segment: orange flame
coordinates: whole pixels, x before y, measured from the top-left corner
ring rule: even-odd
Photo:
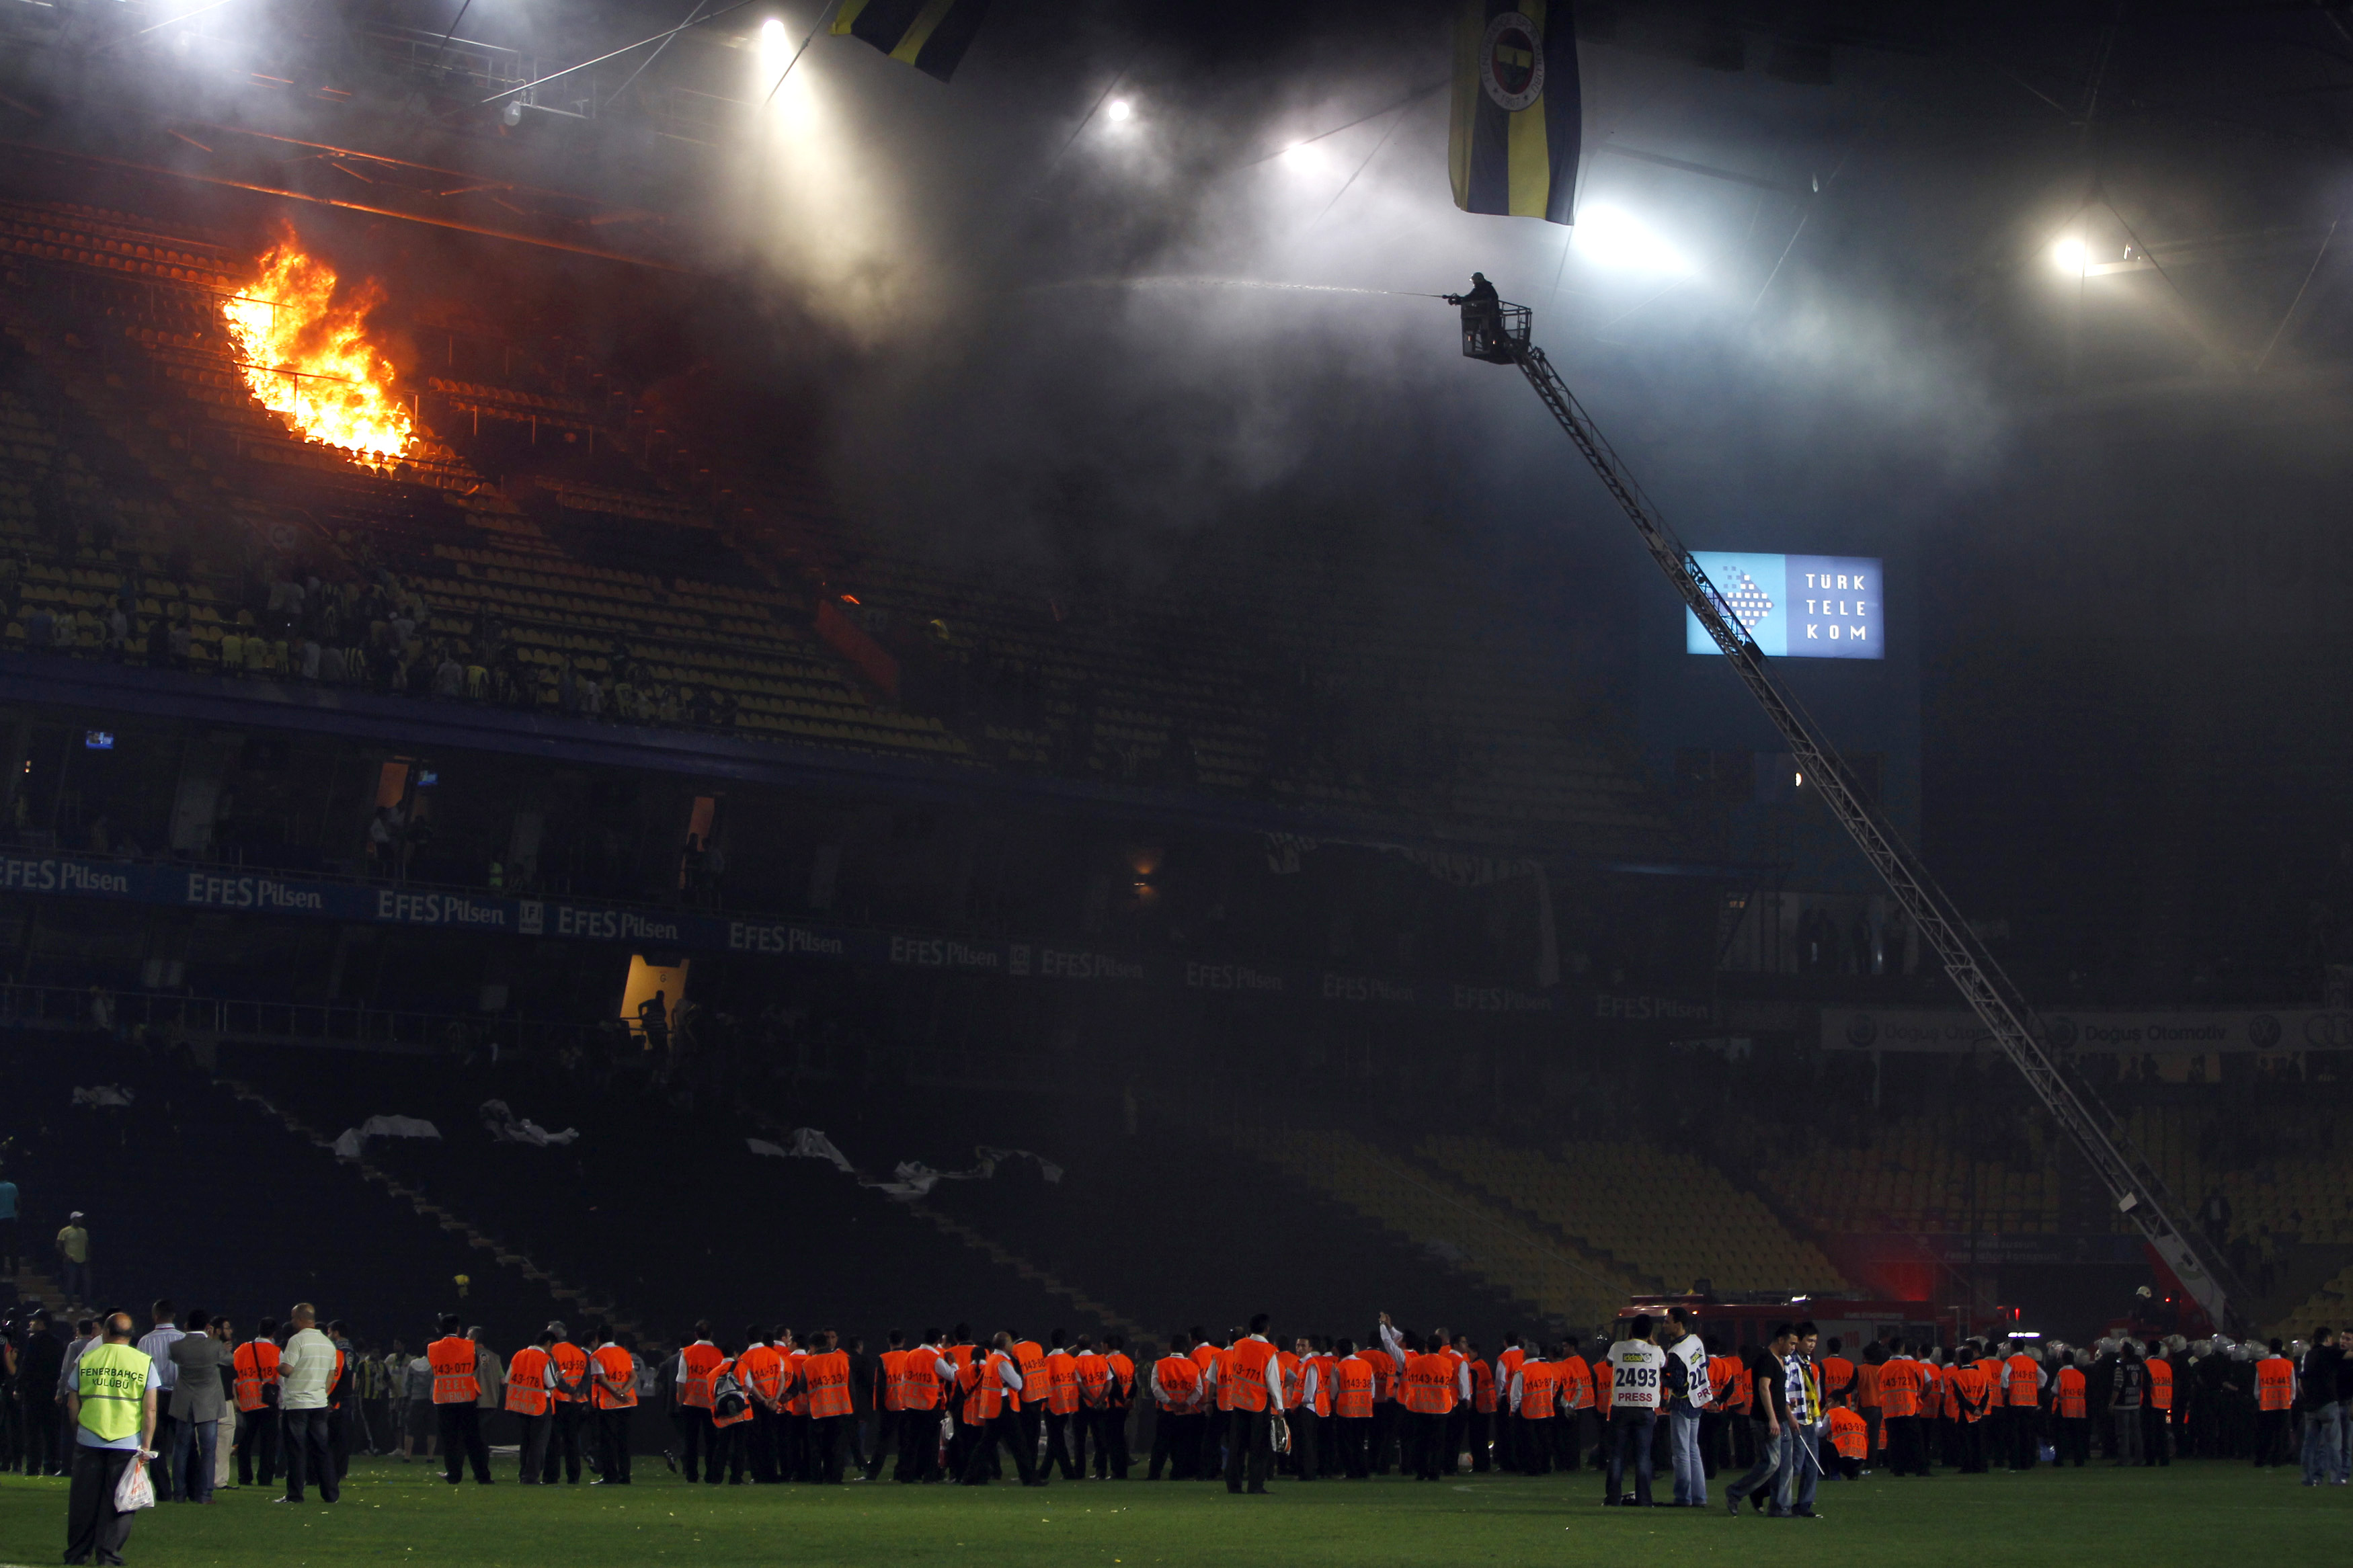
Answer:
[[[365,318],[382,296],[372,281],[336,302],[337,274],[288,239],[263,257],[257,275],[242,294],[224,301],[223,313],[246,382],[258,401],[288,418],[299,434],[374,462],[389,462],[407,452],[415,440],[414,421],[392,394],[393,366],[366,336]]]

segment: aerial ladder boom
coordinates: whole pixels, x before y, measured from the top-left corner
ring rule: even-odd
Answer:
[[[1468,357],[1516,365],[1635,528],[1646,548],[1787,742],[1801,777],[1812,783],[1929,945],[1989,1034],[2104,1182],[2118,1210],[2128,1216],[2219,1326],[2230,1322],[2230,1308],[2242,1294],[2211,1243],[2180,1225],[2179,1205],[2090,1084],[2046,1046],[2044,1030],[2026,1001],[1918,858],[1858,789],[1853,774],[1794,697],[1784,689],[1724,596],[1653,505],[1529,333],[1530,311],[1521,305],[1463,301],[1463,352]]]

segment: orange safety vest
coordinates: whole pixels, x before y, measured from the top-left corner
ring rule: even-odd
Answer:
[[[1008,1408],[1018,1410],[1026,1405],[1034,1406],[1044,1405],[1049,1402],[1050,1385],[1042,1349],[1034,1342],[1021,1341],[1013,1345],[1011,1358],[1019,1373],[1022,1388],[1018,1394],[1008,1387],[1003,1391]]]
[[[1079,1406],[1080,1391],[1077,1384],[1075,1360],[1068,1352],[1058,1347],[1045,1356],[1044,1363],[1047,1382],[1046,1397],[1049,1413],[1065,1415],[1075,1413]]]
[[[733,1370],[738,1384],[762,1402],[776,1402],[780,1397],[785,1373],[784,1353],[767,1343],[749,1346],[734,1361]]]
[[[265,1408],[263,1387],[277,1381],[282,1353],[279,1346],[263,1339],[237,1346],[233,1354],[236,1404],[240,1412],[251,1413]]]
[[[1514,1374],[1518,1372],[1526,1358],[1526,1352],[1520,1346],[1511,1346],[1499,1352],[1495,1368],[1495,1381],[1498,1387],[1508,1391]]]
[[[2170,1363],[2161,1358],[2152,1358],[2145,1364],[2147,1375],[2149,1403],[2156,1409],[2169,1413],[2173,1403],[2174,1373]]]
[[[619,1387],[618,1394],[601,1382],[593,1383],[591,1390],[595,1408],[601,1410],[635,1407],[638,1402],[636,1384],[634,1359],[630,1352],[614,1343],[597,1349],[592,1357],[596,1371]]]
[[[2039,1381],[2040,1364],[2036,1359],[2022,1352],[2010,1357],[2005,1363],[2009,1373],[2005,1403],[2012,1408],[2031,1407],[2039,1403],[2040,1387]]]
[[[1132,1397],[1134,1383],[1135,1367],[1134,1362],[1122,1352],[1113,1352],[1104,1358],[1106,1369],[1118,1386],[1120,1398],[1123,1404]]]
[[[1959,1377],[1963,1369],[1957,1363],[1947,1363],[1937,1372],[1939,1415],[1947,1420],[1959,1419],[1961,1407]]]
[[[1277,1373],[1276,1384],[1280,1393],[1281,1407],[1286,1409],[1296,1408],[1303,1399],[1304,1388],[1301,1370],[1304,1363],[1293,1352],[1278,1350],[1275,1360]]]
[[[1092,1350],[1073,1355],[1073,1375],[1078,1384],[1082,1405],[1089,1409],[1105,1408],[1113,1374],[1109,1363],[1103,1355]]]
[[[1832,1355],[1824,1358],[1820,1363],[1825,1398],[1831,1400],[1853,1384],[1856,1375],[1856,1364],[1844,1355]]]
[[[709,1410],[712,1408],[714,1383],[726,1359],[716,1347],[704,1342],[685,1346],[681,1354],[681,1370],[678,1386],[678,1402],[681,1406]]]
[[[1555,1380],[1567,1411],[1573,1413],[1592,1407],[1596,1401],[1595,1385],[1592,1370],[1581,1357],[1573,1352],[1558,1363],[1549,1363],[1554,1369]],[[1606,1393],[1610,1381],[1605,1376],[1599,1385]]]
[[[427,1347],[427,1356],[434,1375],[433,1400],[435,1404],[476,1404],[480,1391],[476,1374],[476,1347],[471,1341],[453,1334],[435,1342]]]
[[[1829,1415],[1829,1431],[1835,1449],[1842,1458],[1858,1461],[1864,1458],[1868,1431],[1866,1421],[1851,1409],[1840,1405],[1831,1409]]]
[[[1918,1415],[1922,1384],[1919,1364],[1907,1359],[1894,1359],[1882,1366],[1879,1389],[1884,1415],[1890,1419],[1908,1418]]]
[[[1858,1409],[1880,1408],[1882,1405],[1883,1367],[1866,1362],[1859,1364],[1856,1370],[1856,1389],[1855,1404]]]
[[[752,1402],[747,1399],[741,1407],[732,1415],[722,1415],[716,1410],[715,1393],[712,1419],[714,1427],[723,1427],[753,1420],[754,1411]],[[735,1373],[739,1388],[743,1386],[743,1377],[738,1373],[739,1359],[723,1361],[712,1376],[714,1388],[720,1379]]]
[[[1397,1397],[1397,1385],[1399,1373],[1395,1357],[1385,1349],[1368,1348],[1361,1353],[1372,1370],[1375,1382],[1375,1398],[1377,1403],[1389,1403]]]
[[[940,1402],[940,1384],[935,1364],[941,1358],[938,1350],[926,1346],[919,1346],[905,1352],[900,1367],[899,1407],[910,1411],[926,1411],[937,1408]]]
[[[2087,1386],[2084,1373],[2077,1366],[2062,1367],[2056,1381],[2058,1413],[2063,1419],[2084,1419],[2087,1417]]]
[[[1495,1386],[1492,1369],[1483,1361],[1472,1361],[1468,1363],[1470,1369],[1472,1391],[1472,1407],[1476,1414],[1493,1414],[1497,1404]]]
[[[1606,1352],[1588,1363],[1573,1355],[1570,1359],[1575,1360],[1585,1369],[1588,1380],[1588,1396],[1593,1403],[1595,1407],[1606,1415],[1614,1405],[1614,1376],[1609,1365]]]
[[[537,1346],[527,1346],[516,1352],[507,1365],[503,1408],[525,1416],[540,1416],[548,1414],[551,1403],[549,1380],[554,1363],[546,1350]]]
[[[1339,1419],[1353,1420],[1370,1419],[1375,1399],[1375,1367],[1371,1361],[1360,1354],[1352,1354],[1336,1362],[1332,1375],[1334,1384],[1333,1412]]]
[[[1159,1405],[1164,1412],[1177,1415],[1190,1414],[1198,1408],[1201,1384],[1201,1368],[1188,1356],[1171,1355],[1162,1358],[1155,1366],[1160,1389]]]
[[[813,1419],[825,1419],[850,1415],[852,1408],[848,1352],[836,1350],[807,1356],[800,1370],[808,1388],[809,1414]]]
[[[1328,1352],[1318,1352],[1306,1358],[1306,1364],[1314,1373],[1315,1392],[1312,1411],[1320,1417],[1329,1417],[1333,1413],[1334,1386],[1337,1359]]]
[[[995,1419],[1009,1407],[1018,1408],[1018,1396],[1004,1376],[1005,1369],[1010,1366],[1018,1372],[1018,1361],[1001,1352],[991,1351],[984,1363],[976,1364],[968,1374],[973,1379],[972,1391],[966,1401],[965,1418],[968,1422],[984,1422]]]
[[[2294,1364],[2284,1356],[2273,1355],[2260,1362],[2257,1366],[2256,1381],[2260,1409],[2265,1412],[2283,1412],[2293,1408],[2295,1374]]]
[[[1261,1340],[1245,1337],[1219,1354],[1217,1395],[1219,1410],[1258,1412],[1270,1408],[1269,1368],[1277,1356],[1273,1345]],[[1272,1395],[1278,1402],[1281,1394],[1277,1389]]]
[[[1219,1348],[1206,1342],[1193,1347],[1187,1354],[1195,1362],[1198,1369],[1205,1373],[1208,1372],[1219,1352]]]
[[[797,1416],[807,1416],[810,1413],[810,1396],[806,1374],[807,1351],[797,1348],[787,1352],[783,1384],[789,1393],[784,1403],[786,1414]]]
[[[1707,1364],[1714,1407],[1722,1412],[1736,1413],[1741,1409],[1744,1395],[1736,1380],[1739,1364],[1735,1357],[1710,1356]]]
[[[904,1380],[904,1369],[909,1354],[905,1350],[886,1350],[879,1356],[881,1382],[880,1405],[883,1411],[898,1411],[903,1408],[902,1402]]]
[[[1405,1404],[1409,1412],[1421,1415],[1446,1415],[1455,1404],[1454,1364],[1451,1358],[1442,1353],[1431,1352],[1409,1357],[1405,1373]]]
[[[1520,1365],[1521,1395],[1518,1415],[1525,1420],[1547,1420],[1554,1416],[1561,1383],[1560,1365],[1528,1357]]]
[[[555,1375],[552,1382],[553,1398],[565,1403],[582,1403],[590,1397],[585,1385],[589,1361],[588,1353],[569,1341],[557,1342],[550,1351]],[[576,1394],[565,1392],[566,1384],[580,1389]]]
[[[1989,1375],[1980,1364],[1964,1363],[1955,1369],[1955,1385],[1962,1417],[1966,1422],[1974,1423],[1983,1419],[1990,1406],[1991,1384]]]

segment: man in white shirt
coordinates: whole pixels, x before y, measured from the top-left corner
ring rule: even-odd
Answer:
[[[1712,1398],[1706,1350],[1690,1313],[1682,1306],[1670,1308],[1667,1354],[1669,1440],[1673,1471],[1673,1503],[1680,1507],[1706,1507],[1708,1502],[1707,1479],[1699,1442],[1701,1415]]]
[[[136,1348],[152,1359],[159,1380],[156,1451],[168,1456],[175,1451],[174,1420],[168,1413],[179,1370],[171,1358],[171,1345],[184,1336],[174,1322],[174,1304],[167,1299],[158,1299],[151,1304],[151,1329],[137,1343]],[[174,1473],[180,1467],[167,1462],[153,1479],[159,1501],[182,1501],[185,1479]]]
[[[1665,1381],[1666,1352],[1653,1342],[1654,1321],[1647,1313],[1634,1317],[1627,1339],[1614,1342],[1605,1361],[1611,1378],[1610,1404],[1611,1454],[1606,1488],[1605,1506],[1651,1507],[1653,1473],[1652,1437]],[[1631,1500],[1622,1497],[1624,1470],[1630,1450],[1635,1461],[1636,1489]]]
[[[302,1503],[306,1476],[315,1480],[321,1500],[332,1503],[339,1500],[339,1484],[331,1447],[328,1394],[335,1377],[337,1351],[327,1336],[317,1329],[314,1308],[307,1302],[295,1305],[290,1320],[295,1331],[284,1348],[280,1366],[281,1445],[287,1468],[288,1491],[278,1500]]]

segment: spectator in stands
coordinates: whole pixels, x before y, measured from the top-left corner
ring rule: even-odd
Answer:
[[[280,1367],[280,1406],[288,1488],[281,1500],[302,1503],[306,1481],[315,1486],[322,1500],[332,1504],[340,1496],[339,1479],[332,1452],[328,1393],[335,1376],[337,1353],[332,1342],[316,1328],[315,1310],[308,1302],[296,1304],[290,1316],[295,1331],[285,1347]]]
[[[217,1426],[225,1407],[220,1370],[232,1355],[225,1338],[226,1324],[216,1325],[206,1310],[191,1309],[184,1321],[185,1332],[170,1345],[169,1355],[174,1373],[170,1405],[173,1433],[168,1470],[173,1496],[193,1502],[210,1503],[217,1463]]]
[[[90,1233],[83,1224],[85,1215],[77,1209],[69,1214],[68,1224],[58,1233],[55,1244],[60,1265],[60,1288],[70,1303],[78,1306],[86,1305],[95,1299],[91,1274]]]
[[[464,668],[446,647],[433,672],[432,692],[435,697],[453,700],[462,696],[464,688]]]
[[[76,1431],[65,1562],[120,1563],[133,1514],[114,1509],[116,1489],[133,1458],[153,1458],[160,1376],[153,1359],[129,1343],[133,1325],[128,1314],[117,1312],[108,1318],[102,1342],[83,1352],[65,1404]]]

